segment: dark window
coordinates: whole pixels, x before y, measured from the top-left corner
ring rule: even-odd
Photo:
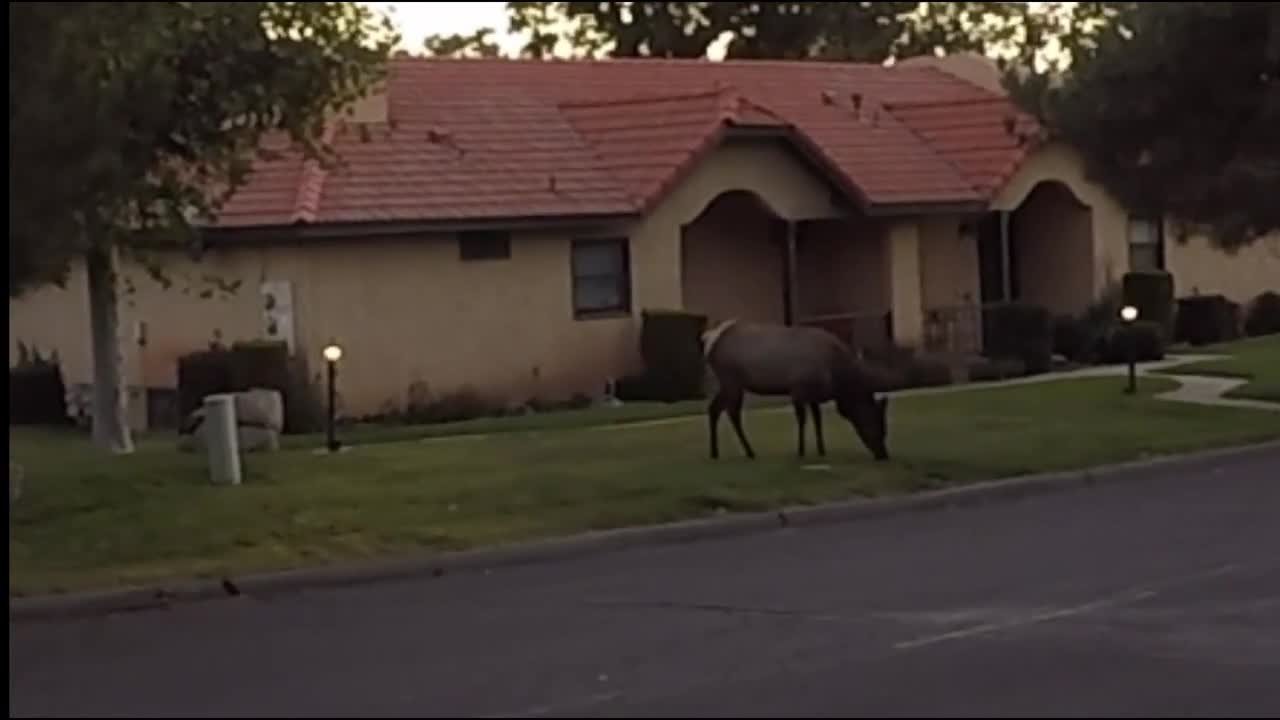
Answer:
[[[460,257],[462,261],[503,259],[510,258],[510,233],[503,231],[467,231],[459,234],[458,239]]]
[[[1164,236],[1162,222],[1148,218],[1131,218],[1128,227],[1128,239],[1130,270],[1135,271],[1158,270],[1164,269]]]
[[[574,313],[578,317],[605,314],[629,313],[631,304],[630,291],[629,253],[627,239],[574,240],[572,247],[572,294]]]

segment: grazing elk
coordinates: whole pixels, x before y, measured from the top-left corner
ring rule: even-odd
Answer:
[[[702,334],[704,355],[720,386],[708,406],[711,458],[719,458],[717,427],[721,413],[726,410],[745,454],[754,460],[755,454],[741,426],[741,413],[745,392],[768,396],[784,395],[791,397],[798,426],[798,455],[804,457],[806,410],[812,415],[819,455],[825,455],[821,410],[821,403],[834,401],[838,414],[849,421],[863,444],[878,461],[887,460],[887,399],[876,399],[866,375],[858,367],[849,349],[831,333],[817,328],[746,323],[729,320]]]

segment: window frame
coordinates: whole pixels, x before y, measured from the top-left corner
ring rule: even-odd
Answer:
[[[579,320],[590,319],[624,317],[632,315],[632,286],[629,237],[609,236],[607,237],[589,237],[572,239],[570,246],[570,304],[574,318]],[[621,301],[618,305],[605,308],[583,308],[578,305],[579,283],[583,278],[616,278]],[[587,248],[613,246],[618,248],[620,254],[621,266],[618,273],[601,274],[583,274],[579,267],[579,250]]]
[[[1162,218],[1143,215],[1129,217],[1126,229],[1126,247],[1129,270],[1135,272],[1166,271],[1165,237],[1165,230]],[[1135,250],[1140,248],[1144,250],[1150,248],[1154,248],[1154,267],[1138,267],[1135,263]],[[1146,224],[1152,227],[1154,238],[1153,242],[1135,242],[1135,225]]]

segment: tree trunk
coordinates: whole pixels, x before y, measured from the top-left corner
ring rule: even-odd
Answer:
[[[94,247],[87,252],[86,263],[91,324],[93,379],[92,434],[94,445],[118,454],[132,453],[134,448],[127,413],[127,397],[122,375],[123,364],[119,332],[118,269],[117,250]]]

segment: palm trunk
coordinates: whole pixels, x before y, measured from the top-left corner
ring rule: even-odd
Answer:
[[[127,413],[127,400],[122,374],[123,365],[119,332],[119,317],[117,251],[113,248],[92,247],[87,253],[86,262],[93,357],[93,383],[92,434],[94,445],[118,454],[132,453],[134,448]]]

